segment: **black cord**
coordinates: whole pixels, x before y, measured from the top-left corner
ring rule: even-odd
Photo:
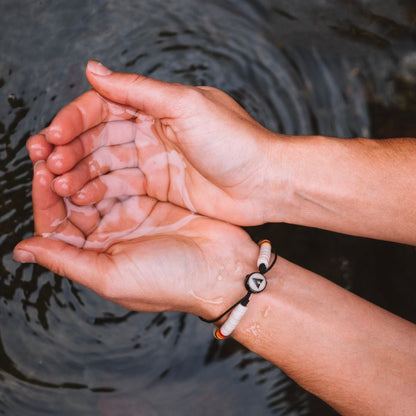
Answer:
[[[249,300],[251,293],[252,292],[247,292],[247,294],[228,309],[218,317],[214,319],[209,320],[201,317],[198,318],[201,320],[207,323],[214,323],[222,318],[238,305],[240,303],[246,306]],[[263,275],[270,271],[271,269],[275,264],[278,257],[276,253],[273,261],[269,267],[262,273]],[[258,271],[262,272],[261,270]]]
[[[199,318],[204,322],[209,323],[213,323],[221,319],[222,318],[239,304],[242,303],[246,305],[248,302],[249,298],[251,294],[250,292],[247,292],[247,294],[233,305],[222,314],[218,317],[214,319],[208,320],[204,318],[200,317]]]
[[[278,256],[279,255],[275,254],[273,262],[271,264],[263,274],[265,274],[269,271],[271,270],[271,269],[275,264],[278,257]]]

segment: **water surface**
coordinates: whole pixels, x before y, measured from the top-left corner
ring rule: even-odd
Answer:
[[[272,130],[290,134],[319,134],[346,137],[384,137],[416,134],[414,122],[416,103],[415,7],[411,1],[282,1],[183,1],[49,0],[33,2],[2,0],[0,47],[0,231],[0,319],[0,414],[25,416],[40,415],[212,415],[218,413],[229,415],[331,415],[336,413],[299,387],[276,368],[231,340],[221,343],[212,340],[210,327],[192,316],[179,313],[150,314],[131,312],[102,299],[88,290],[35,265],[23,265],[12,262],[13,245],[32,234],[33,222],[30,196],[32,168],[24,145],[28,137],[46,126],[60,108],[89,88],[83,73],[88,58],[98,59],[115,70],[138,72],[164,80],[196,85],[211,85],[225,90],[244,106],[251,115]],[[308,228],[277,224],[249,229],[254,238],[269,237],[281,255],[324,276],[406,319],[416,321],[415,292],[416,253],[412,247],[338,235]]]

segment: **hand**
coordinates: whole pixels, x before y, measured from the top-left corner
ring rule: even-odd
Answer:
[[[51,188],[54,177],[43,161],[37,161],[33,181],[33,205],[36,236],[18,244],[15,249],[15,260],[25,262],[35,262],[92,289],[104,297],[130,309],[145,311],[180,310],[211,318],[219,314],[244,294],[243,277],[254,269],[257,247],[245,232],[239,228],[222,222],[202,217],[169,203],[157,201],[147,196],[107,199],[88,207],[77,207],[54,193]],[[49,149],[45,143],[38,150],[47,154]],[[34,161],[38,155],[32,151],[31,157]]]
[[[104,196],[135,195],[146,194],[160,201],[168,201],[198,213],[242,225],[253,225],[265,222],[265,208],[264,199],[268,184],[267,176],[271,170],[268,165],[268,150],[275,136],[256,122],[229,96],[218,90],[206,87],[191,87],[167,83],[132,74],[112,73],[97,62],[90,62],[87,69],[87,77],[97,92],[89,91],[59,112],[45,133],[50,143],[57,146],[47,160],[49,169],[59,176],[54,183],[54,190],[62,197],[72,196],[73,202],[84,205],[96,202]],[[109,75],[99,75],[100,71]],[[103,175],[110,171],[112,175]]]

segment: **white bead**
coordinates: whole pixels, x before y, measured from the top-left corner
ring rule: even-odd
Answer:
[[[259,256],[257,262],[257,266],[259,269],[261,264],[264,264],[265,268],[267,269],[269,265],[271,254],[271,245],[270,241],[266,240],[262,240],[260,243],[260,249]]]
[[[248,308],[247,307],[240,304],[238,304],[231,313],[229,317],[225,323],[221,326],[220,331],[224,336],[229,336],[233,331],[239,323],[246,312]]]

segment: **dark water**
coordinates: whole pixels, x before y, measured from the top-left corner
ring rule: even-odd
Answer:
[[[0,274],[0,415],[234,415],[331,415],[336,413],[300,388],[277,369],[231,340],[218,344],[212,340],[210,327],[190,315],[133,313],[104,300],[93,293],[37,266],[16,264],[12,259],[13,245],[31,234],[33,226],[30,195],[32,169],[24,145],[28,137],[45,126],[59,109],[88,88],[83,72],[87,59],[94,58],[117,70],[138,72],[166,80],[198,85],[207,84],[226,90],[266,127],[282,133],[382,137],[416,134],[416,7],[414,2],[373,0],[247,1],[146,0],[49,1],[1,0],[0,31],[0,243],[1,253]],[[289,225],[267,225],[249,230],[254,237],[270,237],[283,256],[321,274],[385,308],[415,323],[416,253],[412,247],[357,238]]]

